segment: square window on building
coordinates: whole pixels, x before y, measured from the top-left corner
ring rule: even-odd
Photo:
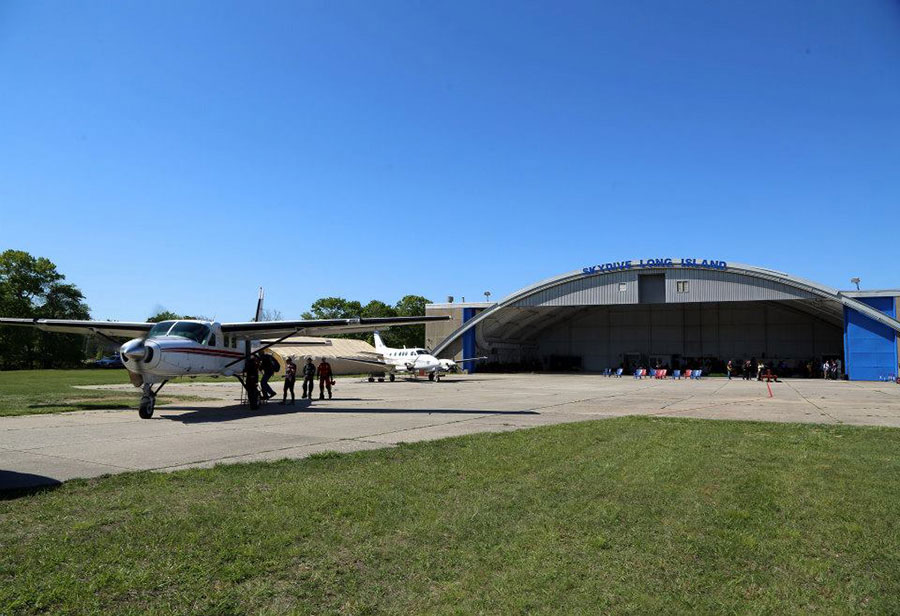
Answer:
[[[619,292],[626,292],[627,290],[627,284],[623,282],[622,282],[618,284],[618,288]]]
[[[688,281],[676,281],[676,293],[689,293]]]

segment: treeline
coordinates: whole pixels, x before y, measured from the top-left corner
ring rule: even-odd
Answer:
[[[65,278],[50,260],[42,257],[36,258],[24,251],[6,250],[0,254],[0,315],[8,317],[29,318],[89,319],[89,309],[81,292],[75,285],[65,282]],[[41,332],[30,328],[0,327],[0,369],[43,368],[58,368],[76,366],[82,361],[91,344],[84,336]]]
[[[335,318],[421,316],[425,315],[425,305],[431,301],[426,298],[418,295],[407,295],[392,305],[374,299],[364,305],[358,301],[335,297],[320,298],[313,303],[310,310],[300,315],[305,319],[331,319]],[[420,325],[390,328],[381,333],[386,345],[393,347],[423,347],[425,339],[425,325]],[[373,336],[370,332],[362,334],[346,334],[339,337],[359,339],[373,343]]]

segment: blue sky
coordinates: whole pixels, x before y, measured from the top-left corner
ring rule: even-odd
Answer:
[[[292,318],[322,295],[394,301],[406,293],[479,299],[485,289],[498,297],[547,276],[610,260],[656,257],[714,258],[773,267],[844,289],[858,275],[864,288],[899,287],[897,215],[900,211],[900,3],[891,1],[605,2],[15,2],[0,4],[0,249],[15,248],[51,258],[85,293],[95,318],[142,319],[159,306],[236,321],[251,316],[257,285],[266,286],[268,305]]]

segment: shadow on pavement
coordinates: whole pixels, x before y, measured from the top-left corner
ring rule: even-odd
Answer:
[[[6,500],[10,500],[37,493],[54,489],[62,483],[55,479],[41,475],[5,470],[0,470],[0,501]]]
[[[160,419],[180,422],[185,424],[232,421],[247,418],[286,415],[305,412],[322,413],[367,414],[416,414],[501,415],[539,415],[537,411],[530,410],[514,411],[502,411],[471,409],[430,409],[426,410],[379,408],[342,408],[337,405],[345,401],[360,400],[347,398],[328,401],[299,402],[295,405],[268,404],[254,411],[243,405],[235,405],[227,407],[181,407],[177,409],[167,407],[158,411]],[[178,414],[166,415],[164,411],[187,410]]]

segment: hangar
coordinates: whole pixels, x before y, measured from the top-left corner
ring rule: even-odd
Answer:
[[[726,362],[755,358],[781,371],[781,375],[814,376],[825,359],[840,361],[843,375],[852,380],[884,380],[896,378],[900,351],[900,323],[897,319],[900,290],[843,291],[771,269],[718,260],[657,258],[611,262],[594,265],[536,282],[496,302],[428,304],[426,315],[451,314],[455,320],[426,325],[426,344],[437,356],[457,359],[485,355],[489,359],[473,368],[480,370],[577,370],[596,372],[622,367],[627,375],[636,367],[705,368],[709,372],[722,372]]]

